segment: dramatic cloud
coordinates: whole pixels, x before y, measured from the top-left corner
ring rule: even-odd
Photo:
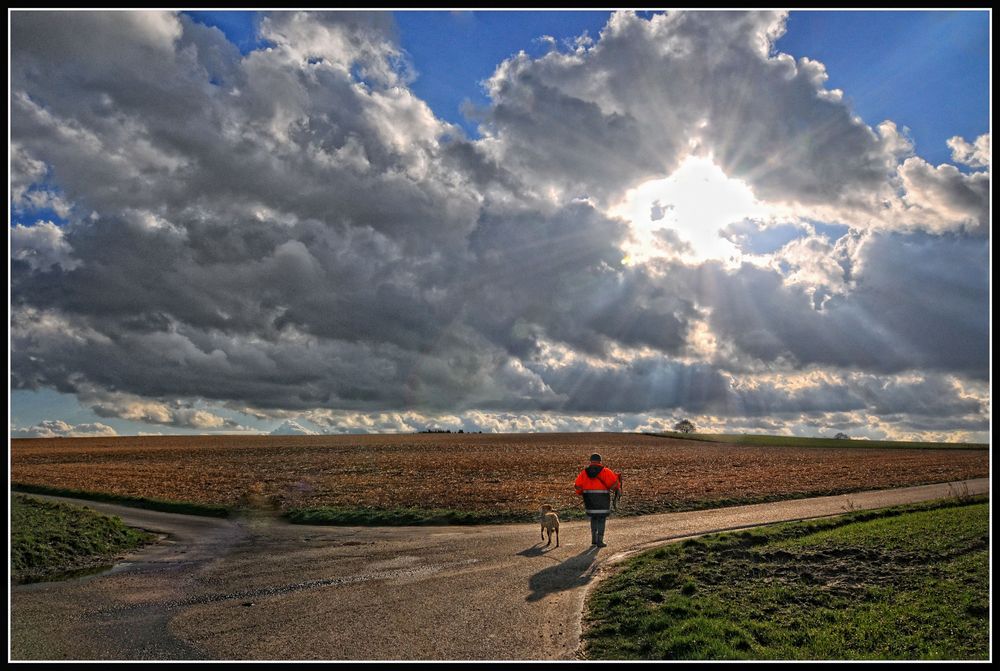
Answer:
[[[827,82],[822,63],[775,52],[787,18],[782,13],[670,12],[645,19],[627,11],[613,14],[598,39],[555,44],[539,59],[521,53],[499,64],[486,84],[490,104],[471,111],[481,122],[478,140],[440,118],[409,88],[419,68],[400,47],[390,13],[274,12],[259,22],[263,48],[243,54],[218,31],[171,12],[17,12],[11,14],[11,198],[15,211],[39,216],[11,226],[11,385],[14,390],[51,389],[74,396],[98,417],[202,431],[244,430],[233,411],[283,432],[339,431],[494,430],[664,430],[684,414],[707,427],[775,431],[870,427],[871,437],[982,432],[988,419],[989,263],[989,136],[949,140],[955,161],[980,171],[927,163],[892,120],[869,126]],[[713,216],[685,203],[682,166],[716,176],[715,191],[697,192]]]
[[[887,186],[887,177],[895,165],[896,135],[876,132],[854,116],[839,92],[825,89],[826,74],[822,63],[771,52],[773,43],[784,31],[785,18],[781,13],[671,12],[646,20],[626,11],[612,16],[596,44],[581,42],[573,52],[552,52],[536,60],[523,53],[503,63],[487,84],[493,102],[488,119],[491,132],[483,144],[520,174],[531,175],[531,182],[575,195],[580,192],[603,200],[650,178],[668,176],[691,151],[710,154],[728,176],[746,181],[760,198],[805,203],[866,203]]]
[[[797,368],[816,364],[886,373],[928,369],[950,371],[982,379],[988,377],[988,247],[973,238],[872,234],[842,239],[835,244],[813,238],[805,249],[802,241],[792,242],[775,258],[788,269],[784,278],[780,270],[746,264],[731,273],[718,264],[706,263],[698,268],[672,267],[664,271],[667,276],[684,278],[699,304],[710,311],[709,322],[718,338],[732,342],[738,352],[762,362],[785,362]]]

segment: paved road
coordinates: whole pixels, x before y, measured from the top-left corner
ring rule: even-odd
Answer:
[[[720,509],[609,520],[605,550],[591,548],[587,521],[563,522],[560,548],[542,548],[537,525],[414,528],[293,526],[277,520],[223,520],[155,512],[101,503],[73,501],[122,518],[126,523],[166,534],[164,541],[129,557],[107,573],[68,581],[18,586],[12,590],[11,659],[80,659],[575,659],[579,645],[585,593],[613,563],[634,552],[696,534],[842,513],[851,508],[872,508],[947,497],[954,492],[945,484]],[[989,493],[989,479],[967,480],[969,493]]]

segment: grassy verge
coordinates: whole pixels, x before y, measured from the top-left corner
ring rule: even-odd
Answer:
[[[538,514],[516,512],[506,513],[483,511],[464,511],[444,509],[402,508],[383,509],[371,508],[322,507],[318,508],[294,509],[284,514],[291,523],[306,524],[397,526],[446,525],[469,525],[515,523],[535,521]]]
[[[628,560],[620,572],[600,584],[588,598],[584,635],[585,655],[594,659],[987,659],[989,654],[989,523],[986,497],[971,497],[848,514],[838,517],[707,536],[663,547]]]
[[[413,507],[386,508],[344,507],[294,508],[282,514],[290,523],[318,525],[383,526],[462,525],[529,523],[538,522],[538,513],[533,511],[500,512],[492,511],[463,511],[451,509],[429,509]],[[632,517],[646,515],[682,512],[767,503],[799,499],[850,494],[869,490],[866,488],[819,490],[789,494],[764,495],[694,501],[675,501],[641,504],[625,503],[614,513],[616,517]],[[565,521],[587,519],[581,507],[557,510],[560,520]],[[967,495],[967,487],[960,485],[954,489],[954,496]],[[922,482],[915,485],[900,485],[899,488],[936,483]]]
[[[101,502],[113,503],[133,507],[158,511],[195,515],[221,517],[228,517],[234,510],[221,505],[205,504],[177,501],[169,501],[139,497],[119,495],[110,493],[86,491],[32,484],[12,483],[11,490],[15,492],[40,494],[69,497]]]
[[[295,508],[281,512],[274,506],[262,504],[255,506],[239,507],[163,500],[37,485],[14,483],[11,491],[76,498],[104,502],[165,512],[218,517],[259,514],[280,515],[291,523],[317,525],[384,526],[467,525],[522,523],[536,522],[539,514],[535,511],[515,511],[467,510],[409,507],[383,508],[333,506],[327,507]],[[806,491],[792,494],[764,495],[694,501],[671,501],[641,504],[634,503],[625,498],[616,516],[625,517],[699,510],[765,503],[803,498],[849,494],[863,490],[854,488]],[[585,519],[585,514],[581,507],[557,510],[563,521]]]
[[[647,435],[688,440],[765,447],[810,447],[886,449],[969,449],[986,450],[990,446],[985,443],[942,443],[932,442],[886,441],[854,439],[817,438],[805,437],[745,434],[686,434],[678,432],[643,433]]]
[[[32,582],[49,579],[108,565],[113,562],[116,556],[152,541],[153,535],[124,525],[119,518],[104,516],[84,508],[46,501],[27,496],[15,495],[11,497],[11,575],[16,582]]]

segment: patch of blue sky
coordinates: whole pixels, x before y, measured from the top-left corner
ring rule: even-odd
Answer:
[[[918,155],[935,164],[953,161],[946,140],[957,135],[971,142],[980,135],[989,131],[989,110],[990,16],[987,10],[963,11],[792,11],[789,16],[786,34],[776,43],[776,49],[799,58],[804,56],[824,63],[829,77],[826,87],[841,89],[855,112],[872,127],[888,118],[901,127],[908,127]]]
[[[63,190],[54,182],[51,169],[48,165],[45,172],[38,181],[31,184],[19,198],[19,202],[10,202],[11,225],[17,225],[30,226],[42,221],[49,221],[61,226],[69,221],[48,205],[64,197]]]
[[[217,28],[222,31],[228,40],[236,46],[243,55],[268,46],[268,42],[260,38],[258,30],[258,24],[260,12],[254,11],[227,10],[205,11],[198,11],[191,10],[182,12],[196,22],[208,26]]]
[[[57,419],[73,424],[100,422],[108,423],[100,418],[88,408],[82,407],[75,394],[64,394],[51,389],[41,389],[35,390],[12,390],[10,397],[11,414],[10,423],[17,428],[26,428],[46,420]]]
[[[489,78],[503,61],[523,50],[531,57],[540,57],[554,47],[542,37],[547,36],[555,39],[555,48],[564,48],[584,33],[596,41],[610,14],[606,11],[479,11],[457,12],[429,11],[398,11],[394,13],[399,30],[401,45],[409,55],[418,76],[410,85],[415,94],[422,98],[440,118],[462,127],[470,138],[479,138],[478,122],[462,111],[465,104],[481,107],[489,105],[489,99],[481,83]]]
[[[766,226],[761,222],[753,219],[745,219],[742,221],[731,224],[723,229],[724,237],[734,244],[742,253],[764,255],[776,252],[792,241],[811,235],[807,227],[796,223],[788,223]],[[829,224],[808,220],[818,233],[827,237],[832,241],[847,233],[849,227],[837,224]]]
[[[792,224],[783,224],[749,231],[739,238],[737,243],[743,253],[762,254],[770,254],[777,251],[793,240],[804,237],[809,233],[800,226]]]
[[[792,241],[806,237],[810,234],[806,227],[796,224],[782,224],[764,227],[758,222],[751,220],[744,221],[726,228],[727,237],[742,252],[746,254],[768,255],[776,252]],[[813,220],[807,220],[818,235],[826,237],[832,244],[851,231],[849,226],[836,223],[829,223]],[[787,267],[782,272],[788,273]]]
[[[44,221],[51,222],[59,226],[67,224],[68,220],[61,216],[53,209],[49,207],[15,207],[11,206],[11,226],[18,225],[27,226],[31,226]]]
[[[817,234],[825,236],[832,242],[838,240],[850,231],[850,227],[844,224],[830,223],[826,223],[813,220],[808,221],[813,227]]]
[[[933,163],[952,162],[947,140],[956,135],[971,141],[989,130],[989,12],[985,10],[951,11],[796,11],[790,13],[785,34],[775,45],[779,51],[824,62],[829,75],[828,88],[841,88],[855,112],[872,127],[887,118],[908,129],[918,154]],[[463,111],[467,104],[482,107],[490,102],[480,83],[489,78],[501,62],[521,51],[538,58],[554,46],[541,37],[552,36],[557,48],[564,48],[585,33],[595,40],[608,19],[609,11],[419,11],[394,11],[401,47],[407,52],[418,75],[410,87],[440,118],[462,127],[470,138],[480,137],[475,115]],[[194,21],[219,28],[244,54],[267,45],[257,33],[258,11],[185,11]],[[648,19],[655,12],[643,11],[638,14]]]

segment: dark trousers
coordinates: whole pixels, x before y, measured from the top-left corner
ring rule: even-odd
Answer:
[[[608,516],[607,514],[588,514],[590,518],[590,523],[592,535],[592,543],[603,542],[606,521]]]

